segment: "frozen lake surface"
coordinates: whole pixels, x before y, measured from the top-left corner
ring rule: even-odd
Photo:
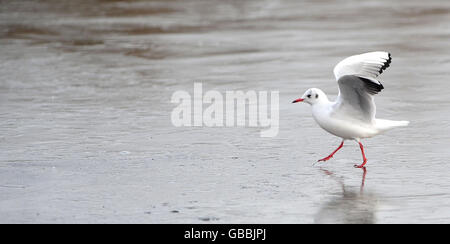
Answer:
[[[62,1],[6,1],[0,0],[0,223],[404,223],[450,223],[450,2],[445,0],[433,1],[315,1],[273,0],[225,1]],[[331,69],[337,62],[349,55],[383,49],[392,53],[393,63],[380,78],[386,89],[376,97],[379,118],[411,121],[411,125],[364,141],[368,159],[367,172],[352,167],[362,159],[356,142],[350,142],[329,162],[312,165],[316,160],[326,156],[339,145],[340,139],[326,133],[314,123],[309,106],[290,103],[310,87],[321,88],[333,98],[338,92]],[[280,131],[276,138],[260,138],[259,128],[235,127],[173,127],[169,114],[176,105],[169,102],[173,92],[180,89],[193,93],[193,82],[202,82],[204,90],[280,91]]]

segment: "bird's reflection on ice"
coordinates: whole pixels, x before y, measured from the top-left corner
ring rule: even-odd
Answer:
[[[367,172],[366,168],[363,168],[361,183],[359,190],[351,190],[347,185],[347,188],[342,178],[338,177],[332,172],[322,169],[323,173],[333,178],[342,188],[342,192],[337,196],[324,203],[314,218],[315,223],[336,223],[359,224],[369,224],[375,222],[375,216],[377,197],[373,194],[364,192],[365,179]]]

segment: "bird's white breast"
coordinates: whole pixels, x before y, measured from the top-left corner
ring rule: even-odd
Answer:
[[[328,132],[336,136],[340,137],[344,139],[359,139],[364,138],[371,137],[379,133],[372,125],[364,123],[356,119],[350,118],[341,118],[333,113],[333,103],[328,103],[326,104],[316,104],[312,106],[312,111],[313,117],[318,124],[322,128]]]

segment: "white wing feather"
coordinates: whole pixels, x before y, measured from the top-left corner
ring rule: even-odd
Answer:
[[[390,65],[392,59],[390,54],[388,52],[378,51],[351,56],[343,60],[336,65],[334,69],[334,74],[339,85],[339,94],[336,101],[335,110],[340,112],[338,114],[345,114],[350,117],[366,122],[373,123],[375,120],[376,107],[373,96],[381,91],[384,87],[379,81],[375,79],[378,76]]]
[[[351,56],[343,60],[336,65],[333,71],[336,79],[337,80],[346,75],[354,75],[362,77],[371,78],[375,78],[383,72],[390,64],[392,59],[390,53],[382,51],[375,51],[377,52],[372,52]]]

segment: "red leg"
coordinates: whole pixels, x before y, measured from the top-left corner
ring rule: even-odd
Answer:
[[[318,162],[322,161],[326,161],[332,158],[336,152],[340,150],[343,146],[344,144],[344,140],[343,140],[339,147],[328,156],[322,159],[318,160]]]
[[[360,146],[361,151],[363,159],[363,163],[360,165],[354,165],[354,167],[359,168],[363,168],[364,166],[367,162],[367,158],[365,156],[364,149],[362,143],[358,141],[358,142]]]

